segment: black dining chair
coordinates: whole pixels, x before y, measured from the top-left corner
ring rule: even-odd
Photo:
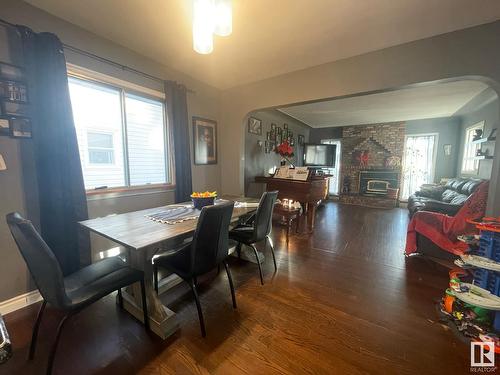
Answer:
[[[44,311],[47,304],[66,313],[55,332],[55,339],[50,352],[47,368],[47,374],[51,373],[60,336],[64,325],[69,318],[91,304],[114,291],[118,291],[118,299],[121,307],[123,307],[121,288],[139,282],[141,286],[144,325],[149,331],[149,322],[147,310],[143,272],[131,268],[118,257],[111,257],[85,267],[76,272],[64,277],[56,257],[29,220],[24,219],[19,213],[10,213],[6,217],[9,228],[21,254],[25,261],[43,299],[33,330],[29,353],[29,359],[33,359],[35,352],[38,332]]]
[[[230,202],[216,205],[203,207],[201,211],[192,242],[181,247],[163,254],[156,255],[153,259],[154,281],[156,291],[158,292],[158,268],[160,267],[176,274],[181,278],[188,283],[192,291],[196,304],[202,336],[206,336],[205,324],[197,289],[197,277],[202,275],[216,268],[222,263],[225,268],[229,282],[231,293],[233,308],[237,309],[234,287],[229,267],[226,261],[229,249],[229,243],[228,234],[234,203]]]
[[[259,205],[254,215],[243,224],[239,225],[229,232],[229,238],[237,242],[238,242],[237,249],[239,255],[241,252],[241,245],[244,244],[251,247],[254,251],[258,265],[261,283],[262,285],[264,284],[262,270],[257,249],[255,246],[256,243],[263,241],[269,242],[273,259],[275,271],[277,271],[277,267],[273,244],[270,235],[272,227],[272,218],[274,206],[276,202],[278,194],[278,191],[264,192],[260,200]]]

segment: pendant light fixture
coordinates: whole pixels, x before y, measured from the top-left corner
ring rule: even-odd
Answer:
[[[232,32],[232,0],[193,0],[193,49],[200,54],[210,54],[213,50],[213,38],[214,34],[220,36],[229,36]]]
[[[214,8],[215,26],[214,31],[215,35],[222,36],[222,37],[229,36],[232,32],[232,0],[214,0]]]
[[[213,0],[194,0],[193,17],[193,47],[195,51],[201,54],[210,54],[213,50],[213,35],[214,27],[213,12],[214,8],[213,4]]]

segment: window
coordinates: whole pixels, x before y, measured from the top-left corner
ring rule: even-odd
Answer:
[[[476,133],[476,130],[483,130],[484,122],[480,122],[470,127],[466,128],[462,165],[462,173],[467,174],[477,174],[479,169],[479,160],[475,159],[477,150],[481,148],[480,144],[473,143],[474,137]]]
[[[438,143],[438,134],[420,134],[416,135],[406,135],[404,154],[403,157],[403,164],[401,188],[401,201],[407,201],[409,196],[419,189],[424,184],[432,183],[434,180],[434,172],[437,154],[436,150]]]
[[[70,76],[69,87],[84,179],[86,189],[141,186],[152,184],[164,184],[169,182],[167,139],[164,113],[165,113],[164,101],[160,98],[154,98],[144,94],[130,91],[127,88]]]

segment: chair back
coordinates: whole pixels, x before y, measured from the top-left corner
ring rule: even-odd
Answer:
[[[29,220],[24,219],[18,212],[6,214],[6,219],[12,235],[23,258],[44,300],[55,307],[61,307],[67,302],[68,298],[65,292],[63,275],[56,257]]]
[[[264,192],[260,200],[259,205],[256,212],[253,225],[254,226],[253,241],[257,242],[264,240],[266,236],[270,233],[272,226],[272,217],[274,206],[276,202],[278,194],[278,191],[274,191],[270,192]]]
[[[196,230],[194,234],[191,248],[192,254],[192,273],[195,275],[201,275],[211,270],[228,256],[228,238],[229,226],[233,212],[234,202],[226,203],[203,207],[198,222]]]

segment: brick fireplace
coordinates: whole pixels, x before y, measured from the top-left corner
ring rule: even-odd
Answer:
[[[390,196],[396,192],[390,189],[398,189],[402,170],[401,165],[404,149],[405,123],[388,123],[384,124],[349,126],[343,128],[342,146],[341,183],[340,201],[344,203],[383,208],[394,208],[397,203],[397,197]]]

